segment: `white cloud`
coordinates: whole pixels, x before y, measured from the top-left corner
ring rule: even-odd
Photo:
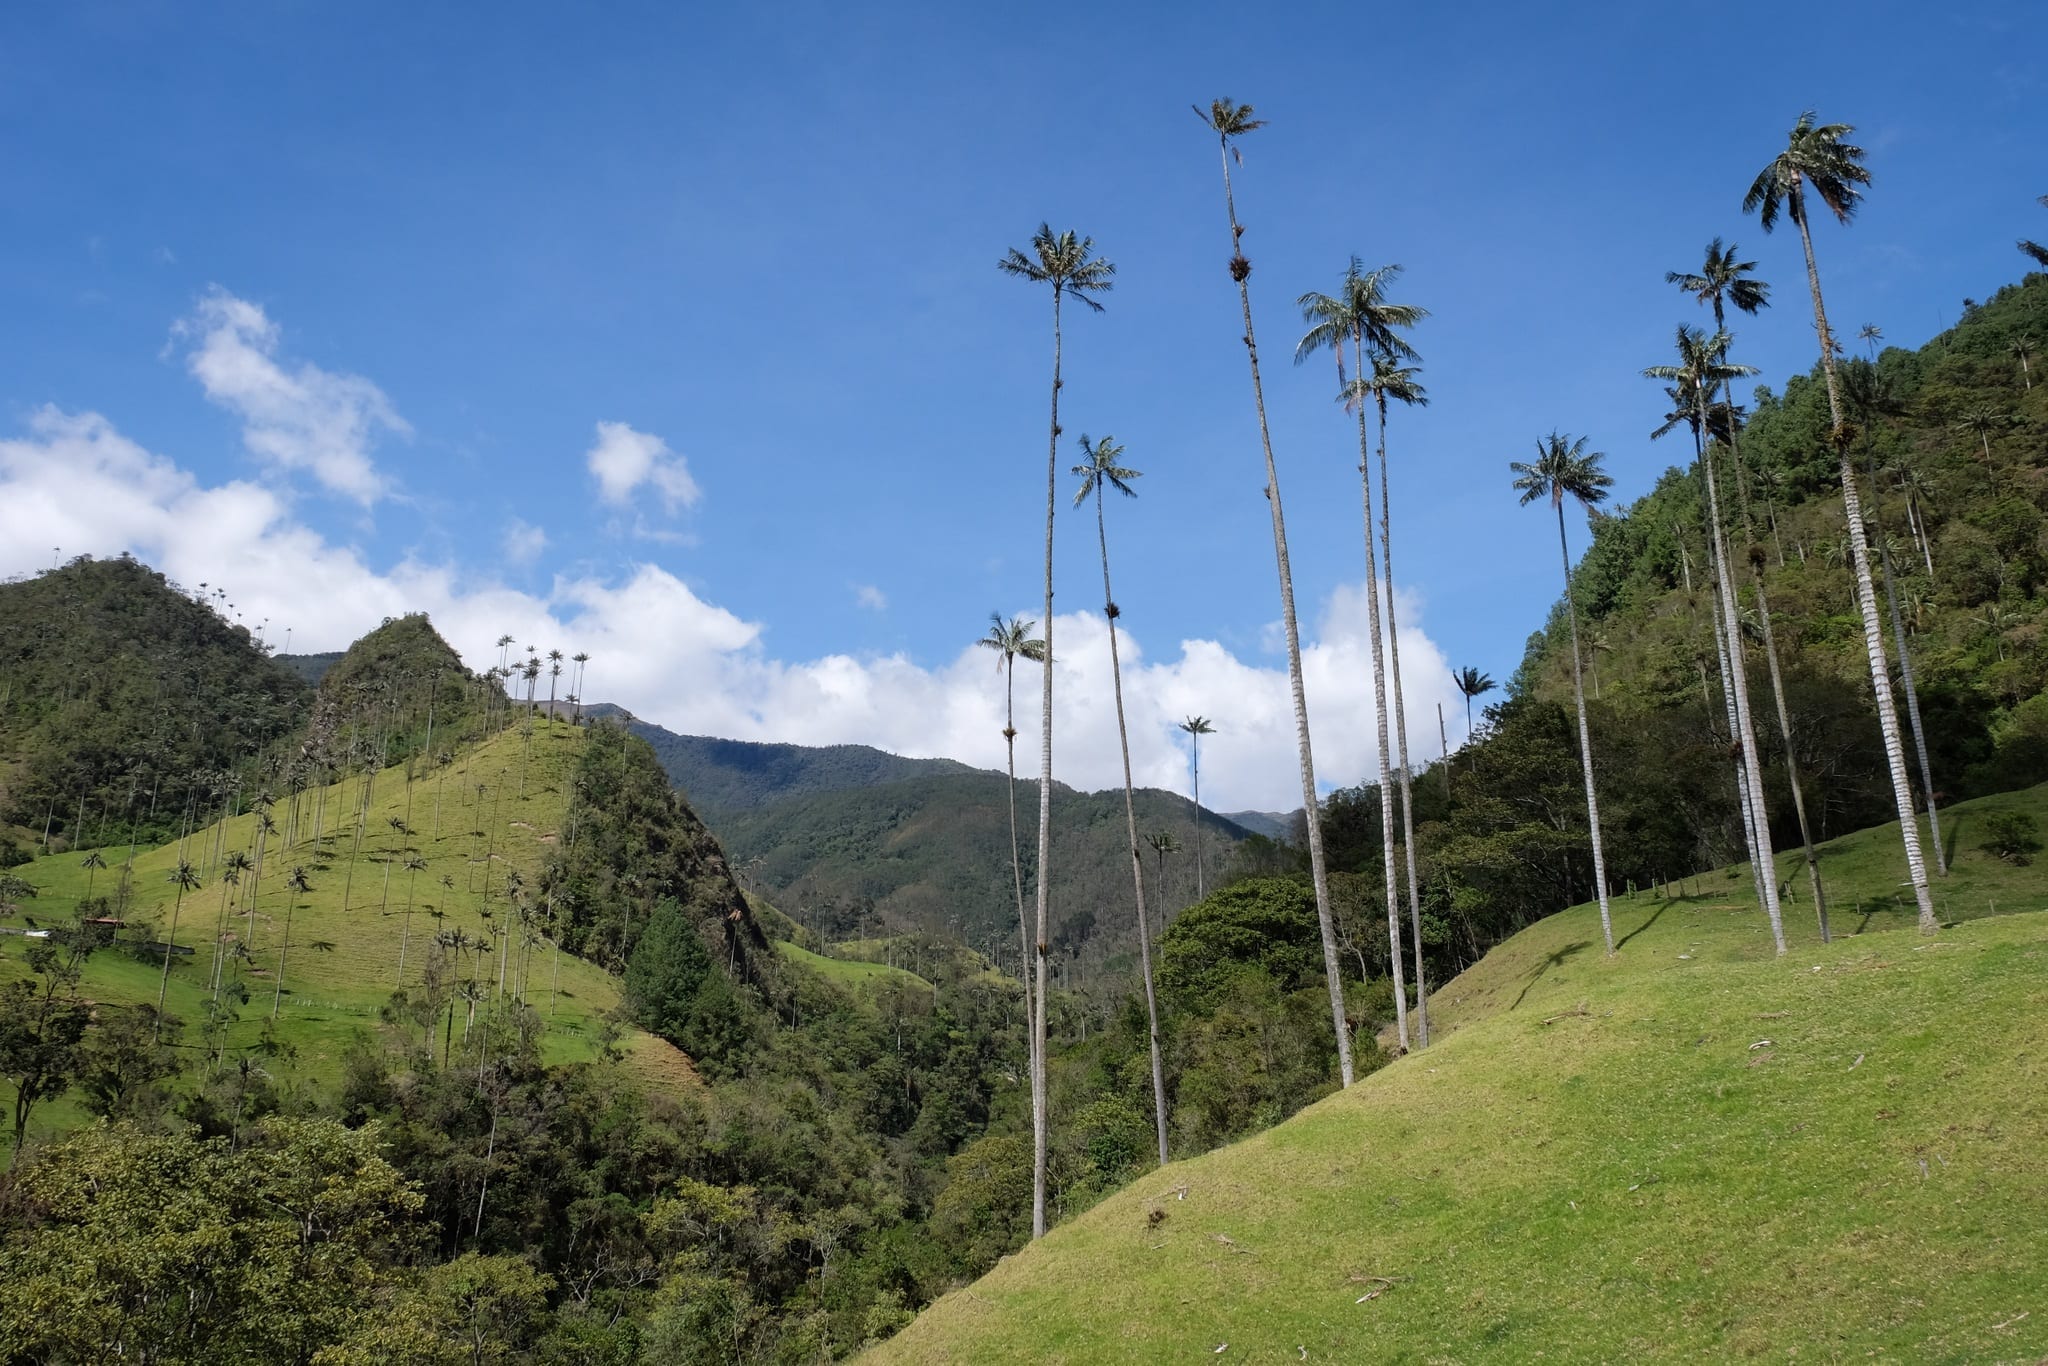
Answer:
[[[192,343],[186,364],[211,400],[242,418],[245,445],[260,459],[286,470],[308,470],[324,487],[368,505],[389,493],[388,481],[375,469],[369,452],[380,431],[406,435],[411,430],[375,384],[358,376],[327,372],[307,362],[289,371],[278,363],[279,329],[260,306],[238,298],[215,286],[201,300],[193,315],[174,326],[173,336]]]
[[[625,423],[598,422],[596,442],[586,454],[586,465],[598,481],[600,498],[606,503],[622,506],[632,503],[636,491],[645,484],[661,497],[664,511],[671,514],[679,507],[694,507],[702,493],[690,474],[683,456],[672,451],[660,437],[637,431]]]
[[[496,662],[499,635],[591,657],[584,693],[681,732],[809,744],[866,743],[907,755],[944,756],[995,769],[1003,764],[1004,679],[985,650],[967,644],[953,658],[927,667],[899,654],[783,661],[766,654],[761,627],[707,601],[662,567],[640,564],[617,576],[555,577],[544,592],[517,591],[492,576],[408,558],[380,571],[296,521],[279,492],[243,480],[212,487],[119,434],[102,416],[44,408],[31,415],[25,436],[0,441],[0,576],[45,569],[50,546],[104,556],[130,551],[185,585],[222,584],[249,624],[268,617],[273,640],[291,628],[295,650],[340,649],[388,616],[424,610],[474,669]],[[1185,737],[1175,727],[1188,714],[1210,716],[1218,731],[1203,742],[1203,796],[1217,809],[1293,809],[1301,804],[1291,703],[1284,663],[1240,659],[1215,640],[1188,639],[1155,661],[1140,637],[1119,633],[1134,775],[1139,784],[1186,791]],[[1305,631],[1305,677],[1322,788],[1375,779],[1370,662],[1361,587],[1336,591]],[[1056,616],[1055,776],[1079,788],[1107,788],[1121,782],[1105,622],[1098,613]],[[1422,631],[1421,604],[1405,592],[1399,599],[1412,762],[1436,756],[1435,703],[1458,698],[1447,663]],[[1019,749],[1035,770],[1038,672],[1026,663],[1017,674]]]
[[[501,550],[508,562],[517,565],[531,564],[548,546],[548,536],[543,528],[530,524],[514,516],[501,533]]]
[[[871,584],[853,584],[855,602],[859,607],[879,612],[887,609],[888,599],[881,589]]]

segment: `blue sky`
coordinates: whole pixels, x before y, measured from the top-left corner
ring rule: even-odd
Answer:
[[[105,5],[13,9],[0,34],[0,574],[130,547],[185,582],[215,581],[296,648],[338,648],[389,611],[426,607],[478,666],[500,632],[594,654],[588,690],[677,728],[802,741],[853,740],[998,764],[1000,681],[968,646],[993,610],[1037,613],[1050,301],[992,268],[1042,220],[1090,234],[1119,271],[1102,316],[1069,315],[1063,468],[1080,434],[1114,434],[1145,477],[1111,524],[1142,782],[1180,773],[1170,720],[1200,710],[1224,728],[1203,754],[1222,807],[1298,802],[1273,626],[1278,606],[1214,147],[1188,107],[1228,93],[1272,123],[1247,141],[1238,187],[1305,629],[1319,647],[1309,693],[1326,783],[1366,774],[1356,454],[1325,363],[1290,366],[1298,293],[1333,287],[1349,256],[1406,266],[1398,296],[1433,310],[1416,336],[1433,405],[1394,420],[1396,543],[1416,749],[1431,754],[1448,663],[1508,675],[1557,589],[1547,525],[1508,493],[1506,467],[1552,427],[1593,437],[1629,498],[1681,453],[1650,444],[1663,395],[1637,375],[1699,311],[1662,283],[1720,233],[1758,260],[1780,303],[1736,342],[1774,384],[1813,357],[1795,236],[1762,234],[1738,201],[1802,107],[1856,125],[1877,181],[1853,229],[1817,232],[1833,318],[1914,346],[2021,270],[2013,238],[2042,235],[2047,74],[2022,7],[1863,5],[1854,10],[1723,5],[1704,34],[1680,7],[1112,6],[1039,27],[1033,13],[969,6]],[[1094,787],[1114,777],[1091,525],[1064,513],[1058,625],[1072,646],[1061,776]]]

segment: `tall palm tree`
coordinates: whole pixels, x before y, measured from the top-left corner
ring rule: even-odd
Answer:
[[[1696,456],[1707,491],[1709,541],[1722,629],[1728,644],[1727,690],[1735,716],[1740,759],[1737,776],[1747,810],[1749,851],[1761,901],[1779,954],[1786,952],[1760,760],[1749,699],[1738,602],[1729,563],[1716,474],[1706,434],[1715,392],[1735,378],[1756,374],[1755,368],[1731,363],[1726,358],[1729,337],[1724,331],[1710,337],[1682,323],[1675,338],[1679,364],[1648,366],[1644,376],[1674,384],[1680,407],[1652,436],[1660,436],[1683,424],[1694,434]],[[1828,937],[1824,917],[1821,936]]]
[[[2007,345],[2008,353],[2013,355],[2022,366],[2025,387],[2029,392],[2031,388],[2031,377],[2030,360],[2036,352],[2036,345],[2031,333],[2021,333],[2012,338]]]
[[[1474,666],[1466,666],[1453,673],[1453,682],[1464,696],[1468,715],[1468,740],[1473,730],[1471,707],[1474,699],[1495,689],[1497,685],[1493,678]]]
[[[160,1039],[162,1018],[167,997],[169,971],[176,947],[175,938],[184,894],[199,887],[201,880],[190,863],[181,858],[172,872],[166,878],[176,889],[173,912],[167,937],[153,1040]]]
[[[226,925],[231,901],[239,887],[243,873],[249,871],[253,865],[244,851],[236,850],[230,852],[223,862],[221,904],[217,915],[215,945],[209,985],[216,1000],[223,985],[225,964],[227,960]]]
[[[1850,363],[1842,377],[1846,403],[1858,414],[1864,433],[1864,456],[1872,486],[1874,538],[1895,649],[1898,655],[1901,687],[1905,697],[1908,723],[1915,747],[1938,876],[1947,877],[1948,871],[1937,803],[1909,645],[1900,612],[1890,537],[1883,528],[1873,435],[1876,424],[1903,414],[1906,408],[1888,382],[1872,363],[1858,361]]]
[[[587,652],[580,651],[570,658],[577,665],[574,685],[575,701],[574,723],[580,725],[582,705],[584,668],[590,657]]]
[[[1201,736],[1215,733],[1215,726],[1208,718],[1200,716],[1188,716],[1177,727],[1191,736],[1191,757],[1194,841],[1197,889],[1197,901],[1206,897],[1201,832],[1201,820],[1202,808],[1199,795],[1199,744]]]
[[[302,866],[294,866],[287,877],[287,914],[280,949],[280,955],[274,985],[272,1019],[276,1019],[279,1009],[288,953],[290,932],[297,896],[308,894],[312,889],[307,870]]]
[[[1104,310],[1094,295],[1113,289],[1115,265],[1094,253],[1093,239],[1067,231],[1056,234],[1043,222],[1030,243],[1030,255],[1013,247],[997,264],[1001,272],[1031,283],[1050,285],[1053,298],[1053,367],[1050,403],[1044,580],[1045,655],[1042,664],[1039,823],[1036,874],[1036,980],[1032,999],[1034,1147],[1033,1238],[1045,1232],[1047,1109],[1044,1048],[1046,1011],[1045,1000],[1048,942],[1053,719],[1053,660],[1052,653],[1054,528],[1058,501],[1057,445],[1061,432],[1058,411],[1062,380],[1062,302],[1069,295],[1095,312]]]
[[[1166,869],[1165,865],[1167,857],[1182,852],[1182,847],[1172,832],[1163,830],[1147,836],[1145,842],[1157,856],[1159,868],[1158,897],[1160,933],[1163,935],[1167,911]]]
[[[103,869],[107,866],[101,851],[96,849],[89,852],[81,862],[81,866],[88,872],[88,888],[85,900],[90,901],[97,870]]]
[[[1829,938],[1825,893],[1804,799],[1764,577],[1759,561],[1751,559],[1751,586],[1757,600],[1760,628],[1802,848],[1823,942]],[[1742,261],[1733,243],[1725,247],[1718,236],[1709,243],[1702,268],[1697,272],[1667,272],[1666,281],[1713,309],[1716,333],[1727,335],[1726,304],[1753,316],[1769,305],[1769,285],[1753,277],[1755,261]],[[1724,432],[1736,476],[1737,498],[1745,543],[1755,543],[1745,467],[1740,452],[1732,386],[1735,376],[1727,375],[1720,382],[1726,419]],[[1883,334],[1875,324],[1865,324],[1858,334],[1874,351]],[[1768,844],[1768,823],[1762,822],[1762,841]]]
[[[1097,511],[1098,537],[1104,580],[1105,611],[1111,652],[1113,692],[1123,770],[1128,839],[1136,909],[1141,969],[1147,1002],[1151,1067],[1155,1102],[1156,1137],[1161,1166],[1167,1162],[1167,1110],[1154,983],[1150,960],[1148,921],[1126,721],[1122,695],[1117,624],[1121,611],[1113,596],[1106,539],[1105,490],[1112,488],[1127,497],[1136,497],[1132,483],[1142,472],[1120,464],[1125,449],[1108,436],[1094,443],[1084,434],[1079,445],[1086,459],[1070,471],[1083,479],[1074,501],[1077,508],[1093,497]]]
[[[1244,229],[1236,214],[1230,169],[1233,157],[1242,158],[1233,141],[1263,126],[1250,104],[1238,105],[1226,97],[1213,101],[1206,111],[1197,106],[1194,112],[1218,138],[1232,253],[1227,268],[1239,291],[1244,330],[1242,336],[1248,358],[1265,466],[1265,489],[1273,532],[1302,783],[1310,861],[1342,1085],[1348,1088],[1355,1076],[1320,821],[1293,586],[1279,482],[1264,402],[1248,287],[1251,263],[1241,250]]]
[[[1360,391],[1370,391],[1378,413],[1378,452],[1380,471],[1380,523],[1382,560],[1385,571],[1387,644],[1393,684],[1394,721],[1402,811],[1403,842],[1415,963],[1416,1012],[1419,1044],[1427,1048],[1429,1036],[1413,818],[1410,761],[1408,751],[1403,682],[1401,673],[1391,547],[1390,490],[1386,452],[1387,401],[1391,398],[1410,406],[1427,406],[1428,398],[1417,377],[1419,369],[1400,365],[1392,352],[1383,349],[1371,357],[1372,375],[1359,374]]]
[[[1597,895],[1607,954],[1615,952],[1586,708],[1575,605],[1572,594],[1570,564],[1562,508],[1568,496],[1589,510],[1605,500],[1613,481],[1601,467],[1603,453],[1586,451],[1587,438],[1572,439],[1555,431],[1537,443],[1538,458],[1534,463],[1510,462],[1522,506],[1546,497],[1557,514],[1571,643],[1575,697]]]
[[[1353,257],[1336,296],[1311,291],[1296,301],[1309,328],[1297,344],[1293,358],[1298,365],[1319,350],[1329,350],[1337,364],[1340,402],[1357,417],[1367,595],[1367,631],[1373,678],[1385,896],[1398,1041],[1405,1052],[1411,1043],[1400,926],[1400,879],[1396,864],[1395,791],[1385,638],[1381,629],[1378,557],[1373,538],[1372,471],[1367,392],[1345,380],[1345,346],[1350,345],[1359,377],[1378,364],[1383,350],[1407,351],[1395,328],[1423,317],[1421,309],[1386,304],[1382,282],[1384,273],[1398,273],[1398,266],[1367,273]],[[1398,320],[1388,316],[1388,309],[1399,310]]]
[[[2001,412],[1989,405],[1980,403],[1969,408],[1951,426],[1951,430],[1961,434],[1973,434],[1979,437],[1986,466],[1991,468],[1992,458],[1988,440],[1990,433],[2010,427],[2013,422],[2012,415]]]
[[[546,656],[549,662],[550,692],[548,717],[553,720],[555,715],[554,708],[555,704],[557,684],[563,669],[564,654],[559,648],[551,649]]]
[[[1833,336],[1829,328],[1812,242],[1805,195],[1809,189],[1844,226],[1849,222],[1871,177],[1862,163],[1863,151],[1846,140],[1854,130],[1847,124],[1817,125],[1813,111],[1805,111],[1791,131],[1787,145],[1757,176],[1742,201],[1744,212],[1757,212],[1764,230],[1772,231],[1781,208],[1789,213],[1801,236],[1830,411],[1832,444],[1836,453],[1855,573],[1856,600],[1863,622],[1866,652],[1909,873],[1918,906],[1920,929],[1930,933],[1938,927],[1919,841],[1900,728],[1889,680],[1858,486],[1852,462],[1850,432],[1844,419]]]
[[[1008,755],[1008,800],[1015,900],[1020,932],[1020,968],[1027,1019],[1032,1018],[1032,998],[1030,936],[1024,901],[1015,799],[1015,740],[1018,732],[1014,724],[1014,661],[1020,657],[1033,662],[1042,662],[1045,656],[1045,641],[1031,637],[1036,624],[1013,617],[1005,619],[998,613],[991,613],[989,630],[976,644],[995,651],[1006,682],[1006,724],[1003,732]],[[1036,1040],[1028,1040],[1029,1051],[1035,1054]]]
[[[407,902],[402,923],[401,948],[397,972],[398,985],[402,987],[405,963],[409,944],[409,925],[414,903],[414,891],[417,873],[427,867],[426,861],[416,853],[406,856],[404,864],[408,872]]]

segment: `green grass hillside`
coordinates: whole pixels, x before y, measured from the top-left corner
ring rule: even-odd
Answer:
[[[1923,937],[1896,893],[1897,830],[1878,827],[1829,846],[1838,939],[1823,947],[1809,918],[1787,925],[1794,947],[1780,959],[1740,880],[1716,872],[1675,901],[1647,896],[1615,902],[1618,956],[1602,958],[1597,910],[1581,905],[1529,927],[1441,990],[1438,1041],[1256,1138],[1152,1173],[938,1303],[872,1357],[879,1362],[1188,1360],[1319,1361],[1717,1360],[1762,1355],[1928,1361],[2035,1361],[2048,1351],[2048,875],[1974,850],[1987,814],[2003,808],[2048,813],[2048,787],[1959,807],[1956,871],[1937,894],[1950,924]]]
[[[126,848],[100,851],[108,866],[89,873],[78,851],[41,858],[12,871],[40,889],[3,928],[14,931],[61,922],[86,895],[113,895],[127,871],[132,889],[123,937],[168,932],[176,891],[169,879],[182,856],[202,878],[202,886],[184,895],[175,942],[195,951],[173,960],[166,1011],[187,1022],[186,1043],[196,1049],[206,1009],[216,934],[229,945],[247,943],[252,957],[236,969],[251,995],[227,1034],[231,1048],[255,1042],[270,1019],[280,965],[285,973],[276,1033],[296,1050],[295,1075],[316,1085],[336,1077],[349,1041],[373,1025],[400,981],[400,945],[406,948],[404,983],[417,989],[436,932],[453,931],[497,945],[507,920],[506,879],[515,873],[528,891],[537,888],[545,855],[560,841],[570,779],[584,734],[568,724],[541,722],[528,747],[516,729],[459,752],[451,763],[407,782],[403,767],[376,774],[358,851],[354,818],[364,778],[311,790],[302,801],[299,838],[284,846],[285,803],[271,810],[281,829],[268,842],[252,926],[235,890],[222,882],[222,860],[233,850],[254,854],[257,816],[245,814],[158,848],[139,851],[129,871]],[[527,952],[525,999],[548,1025],[544,1051],[551,1062],[594,1057],[605,1020],[620,1000],[616,979],[581,959],[561,954],[558,978],[545,940]],[[119,942],[88,961],[84,990],[111,1006],[157,1002],[162,958],[141,960]],[[688,1061],[668,1044],[629,1028],[623,1041],[635,1070],[651,1085],[673,1087],[694,1081]],[[456,954],[455,968],[495,991],[500,958],[468,948]],[[0,981],[21,973],[25,938],[0,933]],[[54,1104],[39,1113],[33,1130],[40,1135],[75,1124],[77,1112]],[[311,891],[295,895],[287,884],[293,868],[304,868]],[[318,844],[312,837],[314,801],[326,802]],[[517,951],[506,968],[508,989],[517,971]],[[224,891],[233,903],[223,922]],[[407,870],[409,856],[425,866]]]

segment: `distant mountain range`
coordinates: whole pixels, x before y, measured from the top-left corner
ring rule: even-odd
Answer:
[[[1005,775],[944,759],[909,758],[861,745],[813,747],[680,735],[596,703],[585,714],[623,715],[629,728],[652,745],[673,781],[720,839],[733,865],[760,893],[825,935],[884,929],[945,931],[1014,965],[1019,952]],[[1054,784],[1054,903],[1050,926],[1056,948],[1094,961],[1126,951],[1135,934],[1122,792],[1083,793]],[[1152,914],[1175,912],[1194,898],[1194,807],[1182,795],[1145,788],[1135,798]],[[1287,816],[1247,812],[1247,819],[1203,812],[1204,878],[1212,883],[1248,834],[1284,834]],[[1018,832],[1029,896],[1036,838],[1036,783],[1020,779],[1017,785]],[[1165,860],[1161,898],[1161,862],[1142,839],[1159,830],[1173,833],[1182,849]]]

